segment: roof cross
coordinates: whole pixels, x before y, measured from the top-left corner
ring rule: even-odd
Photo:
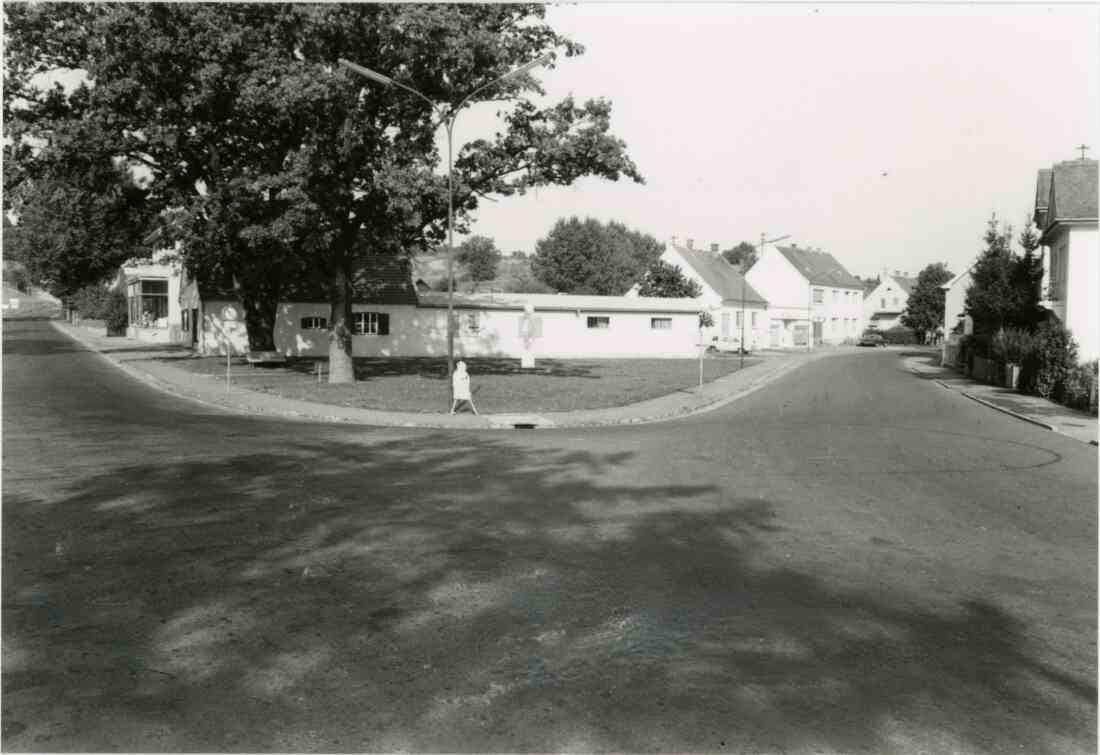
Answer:
[[[1081,155],[1080,159],[1083,160],[1085,159],[1085,151],[1091,149],[1086,144],[1082,144],[1075,148],[1081,151]]]

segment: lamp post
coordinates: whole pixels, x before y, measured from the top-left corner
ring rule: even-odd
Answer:
[[[458,114],[472,98],[486,89],[527,72],[533,68],[547,63],[553,58],[552,54],[547,53],[477,88],[464,97],[458,105],[445,111],[425,95],[409,86],[370,69],[342,58],[338,59],[338,63],[346,69],[370,80],[388,87],[395,86],[423,99],[438,117],[440,123],[446,126],[448,166],[448,249],[447,260],[448,282],[447,317],[448,380],[450,384],[454,368],[454,335],[453,290],[454,286],[453,263],[454,254],[453,243],[454,210],[453,163],[453,127]],[[453,384],[451,388],[453,407]]]
[[[742,273],[741,288],[741,344],[740,367],[743,370],[744,360],[744,332],[746,315],[745,310],[745,291],[746,283],[744,273]],[[786,235],[769,239],[765,239],[766,233],[760,233],[760,244],[758,247],[758,257],[763,254],[763,248],[766,243],[772,243],[784,240],[791,237]]]

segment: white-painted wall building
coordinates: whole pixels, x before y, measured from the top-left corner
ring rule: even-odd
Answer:
[[[158,343],[178,342],[181,336],[181,312],[180,301],[181,281],[179,264],[170,261],[171,250],[163,250],[154,255],[153,261],[128,263],[122,267],[116,285],[127,296],[128,322],[126,336],[144,341]]]
[[[698,303],[695,299],[669,299],[531,294],[455,294],[455,352],[457,356],[520,358],[526,349],[521,329],[525,304],[534,306],[534,334],[530,350],[536,358],[695,358],[699,356]],[[353,355],[361,357],[414,357],[447,355],[447,294],[425,292],[417,305],[353,303]],[[320,302],[279,304],[274,336],[277,350],[291,357],[327,357],[329,348],[328,329],[330,305]],[[244,354],[248,348],[247,333],[239,303],[204,300],[201,351],[207,354]]]
[[[916,279],[896,272],[892,275],[884,273],[879,277],[880,283],[863,300],[863,321],[867,328],[881,331],[902,327],[901,316],[905,312],[910,294],[916,285]]]
[[[1078,345],[1078,355],[1081,362],[1097,359],[1100,353],[1100,234],[1098,230],[1098,161],[1081,159],[1057,163],[1052,168],[1039,171],[1036,195],[1035,220],[1042,232],[1040,242],[1044,250],[1044,286],[1047,295],[1044,303],[1071,331]]]
[[[746,350],[752,351],[771,346],[769,339],[769,304],[761,294],[731,265],[722,257],[714,245],[710,251],[695,249],[691,239],[681,246],[674,237],[661,255],[661,260],[681,271],[685,277],[699,285],[702,293],[695,300],[700,311],[707,311],[713,319],[713,326],[704,329],[704,341],[722,351],[737,351],[742,347],[742,334]],[[637,285],[628,296],[636,295]]]
[[[973,333],[973,322],[969,316],[965,314],[966,294],[972,282],[971,266],[948,282],[941,286],[945,293],[944,327],[945,335],[942,347],[942,365],[954,364],[962,337]]]
[[[863,305],[862,284],[836,261],[833,256],[823,251],[765,244],[752,268],[745,274],[749,283],[767,299],[772,331],[771,342],[778,346],[805,347],[812,327],[814,343],[839,344],[859,338],[863,322]]]

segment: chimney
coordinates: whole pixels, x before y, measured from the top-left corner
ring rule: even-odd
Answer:
[[[689,238],[687,239],[686,240],[686,244],[688,249],[693,249],[694,239],[690,238]]]
[[[674,246],[679,244],[678,243],[678,236],[674,235],[671,238],[671,242]]]
[[[901,271],[899,270],[895,270],[894,273],[894,275],[900,277],[901,275]]]
[[[791,246],[796,249],[798,248],[798,244],[796,243],[792,243]]]
[[[718,253],[719,251],[719,244],[713,242],[710,246],[710,251],[713,253]]]

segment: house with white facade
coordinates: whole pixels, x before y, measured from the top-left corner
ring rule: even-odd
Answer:
[[[765,245],[759,252],[757,260],[745,276],[747,280],[767,301],[770,321],[769,344],[778,347],[805,347],[822,343],[838,344],[858,338],[863,324],[863,283],[849,272],[828,252],[792,246]]]
[[[738,351],[743,347],[749,351],[769,346],[768,303],[760,293],[752,287],[736,268],[723,258],[714,244],[709,251],[694,248],[694,240],[688,239],[683,246],[674,237],[661,255],[661,261],[679,269],[686,278],[698,284],[702,292],[696,299],[696,311],[707,311],[712,315],[713,325],[703,330],[705,342],[723,351]]]
[[[962,337],[973,333],[973,320],[965,312],[967,292],[972,282],[972,274],[973,264],[962,272],[940,287],[945,292],[944,323],[945,338],[943,342],[941,363],[945,365],[955,364]]]
[[[895,270],[893,275],[884,272],[880,277],[878,285],[863,297],[863,321],[867,329],[883,331],[902,326],[901,317],[906,309],[909,296],[916,285],[917,279]]]
[[[1049,169],[1041,169],[1038,173],[1034,220],[1041,233],[1040,241],[1044,255],[1044,306],[1052,311],[1072,333],[1079,347],[1078,354],[1082,362],[1097,359],[1100,352],[1100,299],[1098,289],[1100,282],[1100,237],[1098,233],[1098,164],[1097,160],[1079,159],[1057,163]]]

